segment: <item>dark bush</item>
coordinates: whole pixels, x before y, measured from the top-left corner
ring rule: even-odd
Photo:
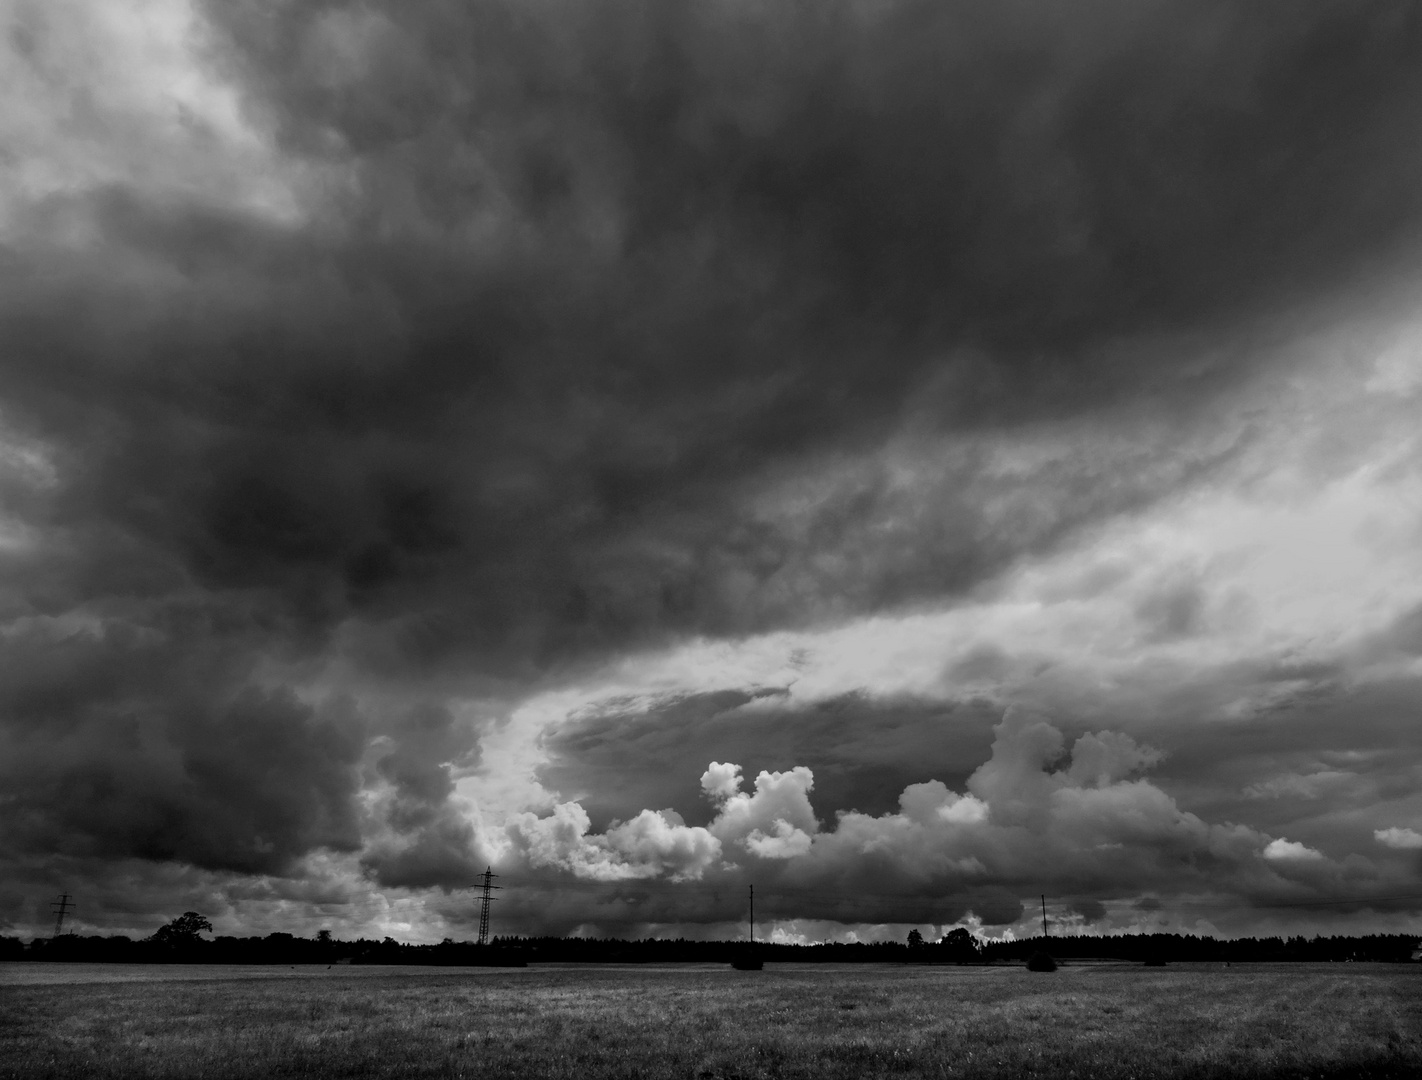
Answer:
[[[1050,972],[1057,970],[1057,963],[1050,955],[1042,951],[1038,951],[1029,958],[1026,965],[1028,970],[1035,971]]]

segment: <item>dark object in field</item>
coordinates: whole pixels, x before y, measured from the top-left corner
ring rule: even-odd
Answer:
[[[1027,969],[1032,971],[1049,972],[1057,970],[1057,963],[1050,955],[1042,951],[1038,951],[1029,958],[1026,965]]]
[[[758,971],[763,969],[763,961],[759,956],[749,955],[742,955],[732,958],[732,966],[734,970]]]
[[[1167,961],[1163,956],[1157,955],[1150,955],[1145,958],[1144,962],[1144,966],[1153,967],[1163,967],[1167,966]]]

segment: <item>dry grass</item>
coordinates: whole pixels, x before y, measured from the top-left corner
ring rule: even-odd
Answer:
[[[1213,969],[1067,966],[1049,975],[1017,969],[771,966],[758,974],[719,968],[551,968],[466,972],[455,969],[355,972],[282,969],[260,977],[227,978],[209,968],[204,977],[135,979],[133,970],[116,969],[126,982],[19,983],[13,968],[0,973],[0,1077],[534,1077],[841,1078],[880,1077],[1397,1077],[1422,1075],[1422,969],[1407,967],[1332,965]]]

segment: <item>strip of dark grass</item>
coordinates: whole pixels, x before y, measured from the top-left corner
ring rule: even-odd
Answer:
[[[561,970],[470,976],[444,971],[370,979],[303,977],[266,981],[135,982],[0,988],[0,1078],[226,1077],[616,1078],[682,1076],[705,1080],[768,1078],[950,1077],[1255,1078],[1422,1076],[1422,973],[1411,969],[1297,965],[1285,970],[1182,971],[1135,968],[1068,968],[1047,975],[1015,969],[771,968],[759,973],[633,969]]]

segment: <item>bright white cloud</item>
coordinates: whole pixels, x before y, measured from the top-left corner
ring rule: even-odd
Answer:
[[[902,813],[911,820],[926,822],[933,818],[960,825],[971,825],[986,821],[989,813],[987,804],[973,795],[960,796],[948,789],[942,782],[935,780],[907,786],[899,798]]]
[[[1399,850],[1417,850],[1422,849],[1422,833],[1408,827],[1389,827],[1374,831],[1374,836],[1377,841],[1387,847]]]
[[[506,828],[514,849],[532,868],[551,868],[568,872],[579,878],[602,881],[642,879],[666,875],[675,880],[698,879],[721,855],[720,841],[703,828],[686,826],[674,812],[645,810],[626,823],[616,823],[602,835],[590,834],[590,819],[579,803],[559,803],[546,818],[528,812],[513,816]]]
[[[762,858],[790,858],[808,851],[811,838],[820,828],[808,796],[813,787],[813,775],[810,769],[800,766],[785,772],[761,771],[756,778],[754,794],[740,791],[740,766],[713,762],[702,777],[703,790],[718,805],[718,813],[709,830],[726,845],[739,844]]]
[[[1281,838],[1276,838],[1268,843],[1263,850],[1264,859],[1283,861],[1320,860],[1324,858],[1322,853],[1299,842],[1291,841]]]
[[[718,802],[727,800],[739,793],[742,780],[740,766],[734,764],[712,761],[701,777],[701,785],[704,792]]]
[[[775,819],[770,833],[758,828],[748,833],[743,842],[749,852],[759,857],[769,859],[790,859],[806,854],[812,846],[813,838],[809,833],[792,825],[784,819]]]

